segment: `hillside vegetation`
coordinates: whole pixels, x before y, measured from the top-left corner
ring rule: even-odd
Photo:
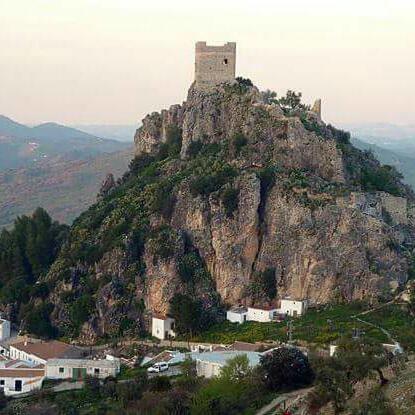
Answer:
[[[324,123],[299,100],[299,96],[292,92],[278,102],[269,102],[248,80],[240,80],[207,94],[191,88],[186,103],[146,117],[136,136],[136,156],[118,185],[76,219],[58,256],[41,282],[47,289],[43,298],[33,297],[28,303],[48,307],[47,320],[58,335],[94,343],[98,337],[143,334],[150,313],[172,313],[182,333],[197,334],[222,317],[224,308],[242,301],[253,304],[270,304],[287,295],[308,298],[315,303],[344,302],[367,298],[374,302],[387,298],[405,284],[413,263],[413,225],[410,213],[414,200],[412,192],[403,184],[394,168],[382,165],[369,153],[360,151],[351,145],[349,134]],[[28,316],[21,313],[24,322]]]
[[[102,155],[85,160],[63,160],[45,161],[32,167],[0,171],[0,227],[11,227],[17,216],[31,214],[39,205],[44,208],[58,221],[69,224],[91,205],[95,203],[101,184],[108,173],[112,173],[115,177],[120,177],[126,170],[131,159],[131,148],[125,151]]]

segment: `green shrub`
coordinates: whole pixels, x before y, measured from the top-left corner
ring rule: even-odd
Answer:
[[[285,188],[289,189],[296,188],[304,188],[308,187],[309,183],[307,177],[303,171],[297,169],[293,169],[289,174],[288,178],[284,184]]]
[[[186,283],[190,283],[196,279],[198,275],[198,272],[204,268],[202,261],[199,255],[198,256],[195,252],[191,252],[186,254],[181,257],[178,263],[178,273],[182,281]]]
[[[402,175],[396,171],[394,167],[387,165],[380,166],[364,166],[361,170],[361,185],[364,190],[369,191],[383,191],[391,194],[397,196],[401,196],[401,191],[398,185],[398,180],[402,179]]]
[[[175,199],[174,195],[172,194],[173,190],[173,185],[170,181],[166,180],[160,182],[155,185],[153,190],[149,198],[148,204],[150,212],[161,213],[164,218],[170,218],[172,212],[174,207]]]
[[[311,132],[313,132],[320,136],[324,136],[324,130],[320,125],[318,122],[313,119],[308,118],[304,113],[300,118],[301,121],[305,129]]]
[[[245,135],[244,135],[241,133],[237,133],[232,137],[231,141],[233,149],[234,148],[236,156],[237,155],[238,155],[243,147],[247,145],[248,144],[248,140]]]
[[[253,277],[253,279],[250,283],[248,287],[248,293],[256,300],[262,300],[265,294],[268,300],[272,300],[276,297],[277,293],[277,287],[275,275],[275,268],[268,268],[265,270],[260,272],[256,272]]]
[[[181,335],[192,335],[199,332],[203,327],[203,310],[201,302],[199,300],[183,294],[175,294],[170,302],[170,314],[175,320],[176,332]]]
[[[146,153],[140,155],[135,157],[130,163],[129,166],[129,170],[131,173],[136,175],[143,171],[143,170],[149,166],[155,161],[155,157],[150,155]]]
[[[300,109],[304,111],[308,110],[311,108],[310,107],[301,103],[302,98],[302,94],[301,92],[297,93],[295,91],[289,90],[288,89],[286,96],[281,97],[278,101],[282,109],[286,111],[290,111],[296,109]]]
[[[50,314],[53,310],[54,306],[50,303],[43,303],[39,305],[34,307],[31,305],[26,306],[27,311],[25,313],[25,324],[24,326],[27,332],[34,334],[42,338],[52,338],[56,336],[56,330],[52,326],[50,319]]]
[[[150,245],[153,252],[155,262],[161,259],[165,260],[171,258],[175,251],[175,246],[176,242],[174,232],[169,226],[161,226],[151,231],[150,241]]]
[[[160,161],[168,157],[175,158],[180,154],[182,143],[182,132],[180,128],[176,125],[172,125],[166,128],[166,142],[161,144],[157,157]]]
[[[238,77],[236,77],[236,81],[237,81],[239,85],[247,87],[252,87],[253,85],[252,81],[248,78]]]
[[[189,145],[187,151],[187,155],[191,158],[192,158],[198,155],[201,151],[203,147],[203,143],[199,140],[195,140],[197,141],[192,141]]]
[[[88,320],[95,306],[94,301],[91,295],[87,293],[83,293],[77,300],[75,300],[72,304],[69,309],[69,314],[70,320],[76,332],[78,332],[83,323]]]
[[[219,190],[223,185],[227,183],[236,176],[236,172],[233,168],[228,165],[226,165],[219,170],[219,171],[209,174],[203,176],[199,176],[193,179],[190,184],[190,189],[193,196],[197,196],[199,195],[206,196],[215,191]]]
[[[226,215],[229,218],[233,217],[233,213],[238,209],[239,197],[239,190],[235,188],[226,188],[221,194],[221,201],[224,207]]]

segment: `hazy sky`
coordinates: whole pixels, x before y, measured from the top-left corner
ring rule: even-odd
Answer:
[[[415,123],[415,0],[204,0],[0,0],[0,112],[22,122],[33,123],[53,120],[64,123],[136,123],[146,114],[184,100],[188,87],[193,80],[194,58],[194,42],[203,39],[216,44],[226,41],[237,41],[237,74],[251,78],[257,86],[276,90],[281,95],[288,89],[302,90],[306,102],[318,97],[323,98],[323,119],[335,123],[383,121],[397,123]]]

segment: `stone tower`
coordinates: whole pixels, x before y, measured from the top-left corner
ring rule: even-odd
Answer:
[[[312,106],[311,111],[315,113],[320,121],[321,119],[321,99],[317,99],[314,103],[313,108]]]
[[[209,89],[221,83],[234,80],[235,78],[236,54],[236,42],[229,42],[222,46],[210,46],[205,43],[207,42],[197,42],[195,50],[195,79],[196,87],[200,89]]]

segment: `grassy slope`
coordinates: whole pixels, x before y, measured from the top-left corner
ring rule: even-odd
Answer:
[[[132,157],[132,150],[104,155],[93,159],[80,161],[62,161],[46,164],[40,167],[10,170],[0,173],[0,227],[11,225],[16,216],[31,213],[36,207],[41,206],[47,210],[53,218],[62,222],[69,223],[82,212],[94,203],[101,184],[107,173],[113,173],[115,177],[122,175],[127,169],[128,164]]]

